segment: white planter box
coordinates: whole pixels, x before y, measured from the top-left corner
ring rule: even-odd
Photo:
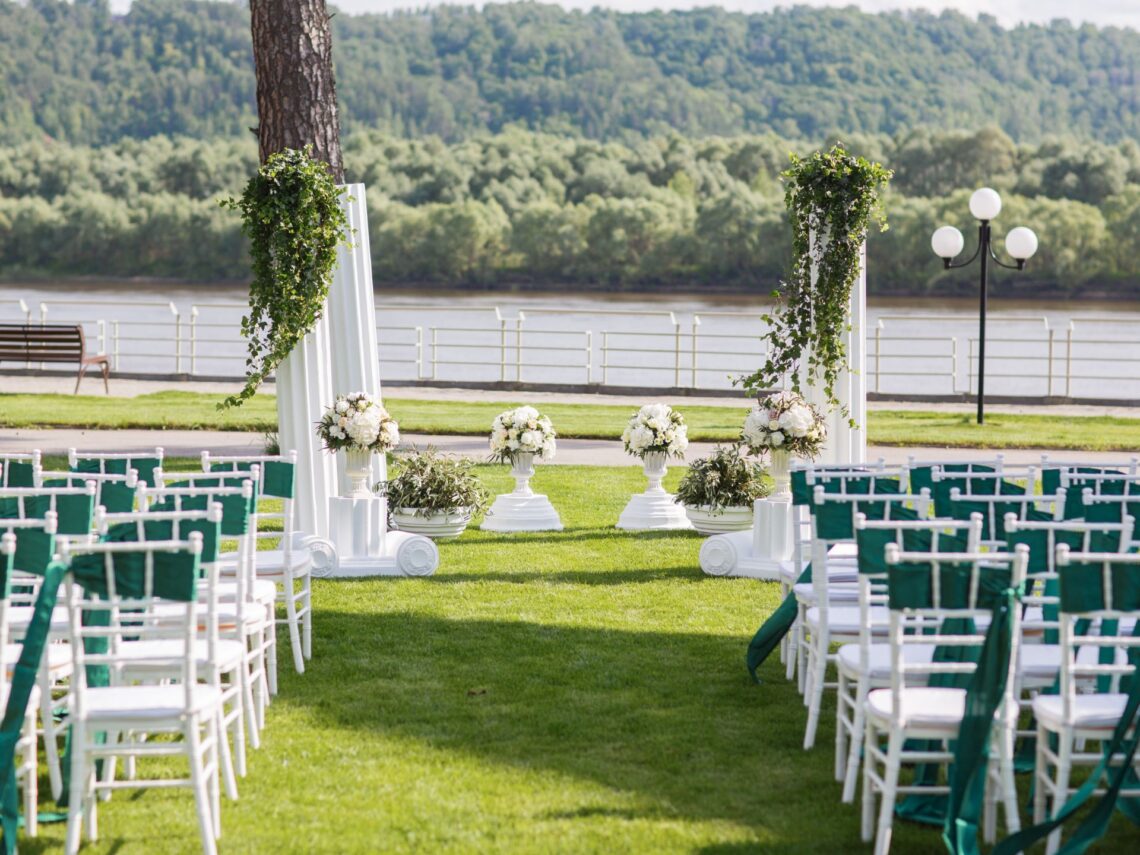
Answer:
[[[394,508],[391,517],[393,526],[398,530],[423,535],[434,539],[457,537],[465,530],[471,519],[471,508],[462,508],[447,512],[434,512],[426,515],[409,508]]]
[[[694,529],[701,534],[718,534],[736,531],[750,530],[753,525],[753,508],[746,506],[732,506],[713,511],[707,506],[692,506],[684,505],[685,512]]]

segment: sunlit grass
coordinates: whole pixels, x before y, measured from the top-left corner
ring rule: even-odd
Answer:
[[[756,627],[778,602],[774,583],[704,577],[697,566],[701,538],[691,533],[621,533],[612,528],[629,494],[645,487],[638,468],[540,467],[532,484],[549,495],[567,527],[562,533],[507,535],[471,531],[441,546],[442,567],[425,579],[316,580],[314,657],[305,675],[295,675],[282,655],[281,693],[270,708],[263,749],[253,753],[238,803],[223,802],[223,852],[577,852],[825,853],[870,851],[859,839],[858,808],[839,804],[840,787],[832,779],[833,714],[825,712],[816,750],[801,750],[805,709],[775,661],[762,668],[763,686],[752,685],[744,669],[745,646]],[[134,853],[199,851],[189,792],[147,791],[137,798],[122,792],[100,809],[101,841],[84,851]],[[938,829],[899,822],[893,846],[898,853],[943,853]],[[1138,832],[1118,816],[1105,851],[1128,851],[1140,844]],[[23,851],[58,851],[63,827],[47,826]],[[480,475],[495,492],[511,487],[505,467],[481,466]],[[681,472],[674,469],[666,485],[674,490]]]
[[[972,414],[923,411],[873,410],[868,415],[868,437],[871,444],[944,447],[1066,449],[1100,451],[1140,449],[1140,418],[1077,416],[990,414],[983,426],[976,425]],[[243,430],[264,432],[276,430],[276,401],[272,395],[259,395],[240,408],[217,411],[218,397],[191,392],[162,392],[129,399],[88,396],[12,394],[0,396],[0,426],[26,428],[49,427]],[[405,433],[485,435],[496,413],[526,401],[525,392],[495,401],[432,401],[386,396],[385,402]],[[550,402],[542,405],[563,438],[617,439],[634,409],[628,406],[595,404],[566,404]],[[725,406],[678,406],[689,426],[689,437],[695,441],[723,441],[738,438],[747,405],[727,402]]]

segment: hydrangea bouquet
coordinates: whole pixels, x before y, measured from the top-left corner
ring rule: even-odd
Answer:
[[[499,414],[494,420],[490,437],[491,459],[506,463],[511,462],[517,453],[532,453],[543,459],[551,459],[556,453],[556,433],[549,419],[532,406],[523,406]]]
[[[338,397],[332,406],[327,409],[318,423],[316,431],[326,450],[333,452],[340,450],[359,451],[384,451],[394,448],[399,442],[399,427],[384,407],[361,391]]]
[[[751,410],[745,420],[742,433],[743,440],[752,452],[758,454],[771,450],[785,451],[792,455],[807,458],[816,458],[820,452],[827,435],[824,419],[816,408],[796,393],[784,391],[760,400],[759,405]]]
[[[646,405],[631,417],[621,437],[627,453],[640,458],[651,452],[663,452],[668,456],[681,458],[688,446],[687,429],[683,417],[668,405],[659,403]]]

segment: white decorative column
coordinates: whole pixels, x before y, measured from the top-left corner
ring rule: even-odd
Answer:
[[[315,425],[324,409],[332,400],[332,380],[328,340],[328,320],[323,317],[313,330],[278,367],[276,377],[279,441],[282,452],[296,451],[295,524],[297,531],[320,538],[329,537],[328,499],[336,493],[336,469],[333,456],[324,451],[321,441],[315,435]]]
[[[327,407],[337,395],[362,391],[380,400],[381,386],[365,184],[346,184],[342,204],[350,231],[351,246],[340,246],[326,311],[331,359],[331,395],[322,403]],[[398,575],[431,575],[439,565],[439,550],[428,537],[387,530],[386,500],[379,497],[349,497],[349,479],[346,473],[344,455],[327,455],[334,462],[335,484],[339,480],[340,490],[326,494],[325,502],[330,519],[330,537],[337,548],[340,563],[326,575],[349,576]],[[374,454],[369,485],[386,478],[385,454]],[[308,421],[314,424],[321,414],[318,409]]]
[[[801,386],[805,398],[824,414],[828,437],[818,462],[824,464],[865,463],[866,457],[866,282],[866,243],[860,251],[860,265],[849,303],[848,314],[851,329],[844,336],[849,369],[841,372],[834,391],[840,406],[833,411],[825,400],[822,388],[809,377],[801,376]],[[752,533],[735,533],[710,537],[702,545],[699,558],[702,569],[710,575],[777,579],[781,568],[790,564],[794,543],[794,511],[790,496],[756,500]],[[848,424],[848,417],[856,422],[855,429]],[[812,279],[818,275],[813,264]]]
[[[866,317],[866,243],[861,248],[859,269],[852,291],[848,307],[848,316],[851,329],[843,335],[849,369],[841,372],[834,391],[840,406],[833,411],[825,400],[823,390],[809,377],[801,377],[801,384],[806,398],[824,413],[829,437],[817,462],[824,464],[864,463],[866,459]],[[848,418],[854,420],[856,428],[849,427]],[[812,279],[818,276],[813,265]],[[848,417],[843,414],[843,409],[847,409]]]
[[[342,204],[351,232],[351,247],[340,246],[329,294],[327,313],[329,322],[333,385],[336,395],[362,391],[381,401],[381,385],[365,184],[346,184]],[[373,482],[386,478],[386,463],[384,454],[374,455]],[[338,476],[342,487],[346,484],[343,460],[338,456]]]

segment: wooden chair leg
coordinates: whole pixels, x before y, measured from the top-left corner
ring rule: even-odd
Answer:
[[[87,368],[87,364],[81,364],[79,370],[75,389],[74,394],[78,394],[81,382],[86,372]]]
[[[100,364],[101,366],[105,388],[105,393],[109,396],[109,364],[105,362]]]

